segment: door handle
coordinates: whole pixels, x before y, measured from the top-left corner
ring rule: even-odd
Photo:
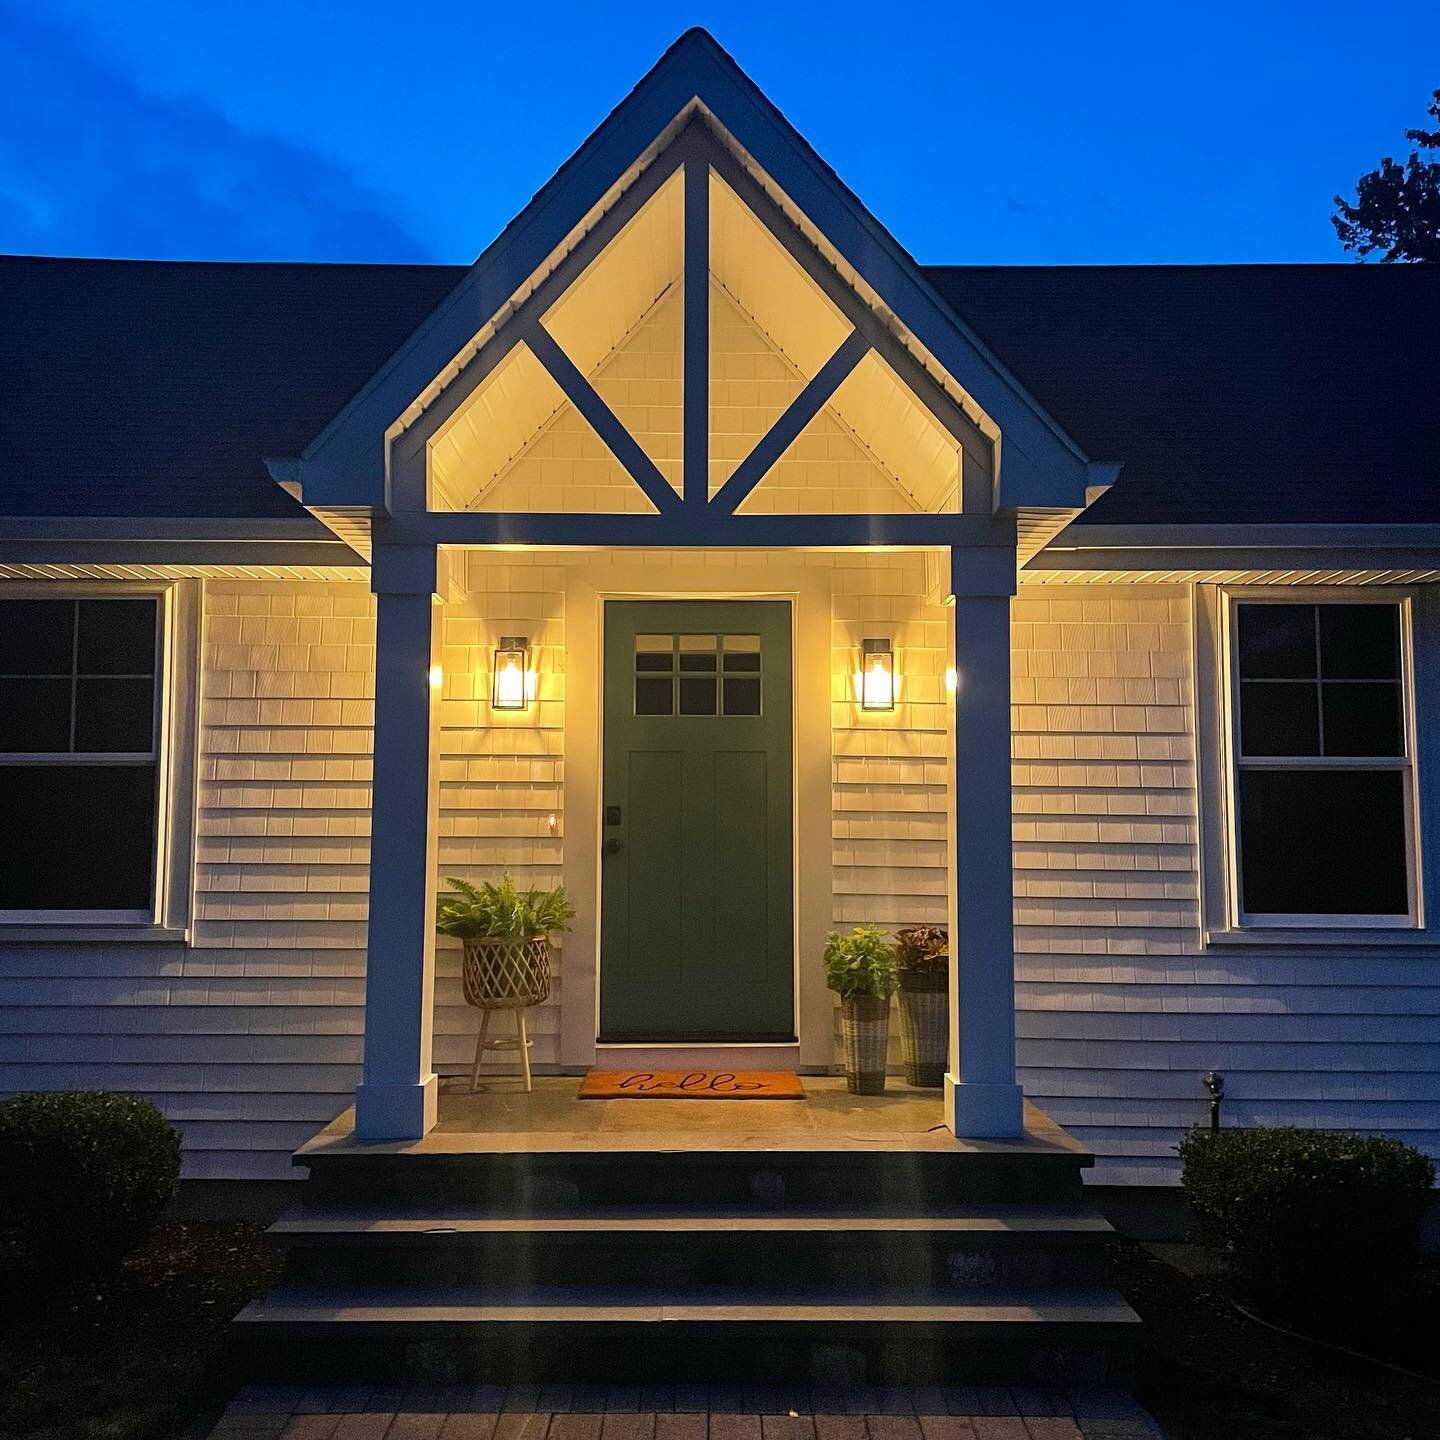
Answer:
[[[622,840],[612,837],[604,840],[602,847],[602,855],[608,856],[619,852],[622,848]]]

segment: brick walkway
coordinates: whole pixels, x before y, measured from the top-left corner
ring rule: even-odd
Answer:
[[[299,1388],[255,1385],[240,1391],[212,1433],[212,1440],[1156,1440],[1164,1433],[1128,1393],[1110,1390],[1074,1391],[964,1387],[912,1390],[737,1386],[621,1387],[594,1385],[528,1387],[445,1386],[426,1389]]]

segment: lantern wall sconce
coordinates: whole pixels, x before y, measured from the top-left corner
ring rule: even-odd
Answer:
[[[524,636],[503,636],[495,650],[492,677],[492,708],[498,711],[525,711],[535,695],[535,678],[531,662],[531,649],[529,638]]]
[[[890,638],[866,638],[862,642],[860,696],[862,710],[876,712],[894,711],[896,698],[894,649]]]

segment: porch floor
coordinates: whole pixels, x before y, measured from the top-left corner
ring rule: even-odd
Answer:
[[[467,1077],[441,1080],[438,1125],[421,1141],[375,1143],[355,1140],[353,1106],[295,1153],[298,1165],[314,1154],[383,1153],[452,1154],[591,1152],[811,1151],[950,1152],[1036,1156],[1059,1153],[1084,1154],[1083,1147],[1038,1109],[1025,1103],[1025,1135],[1012,1140],[959,1140],[944,1127],[940,1092],[915,1090],[892,1078],[892,1088],[875,1097],[849,1094],[843,1077],[804,1076],[805,1100],[578,1099],[581,1076],[537,1076],[529,1094],[506,1077],[482,1080],[481,1091],[471,1094]]]

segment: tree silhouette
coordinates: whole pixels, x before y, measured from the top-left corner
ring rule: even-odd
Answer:
[[[1440,89],[1436,89],[1427,113],[1437,121],[1436,130],[1410,129],[1405,135],[1415,146],[1404,166],[1389,156],[1382,159],[1379,168],[1359,177],[1354,204],[1337,195],[1332,223],[1345,250],[1355,251],[1362,260],[1377,250],[1383,252],[1382,261],[1440,261],[1440,158],[1421,159],[1419,151],[1440,152]]]

